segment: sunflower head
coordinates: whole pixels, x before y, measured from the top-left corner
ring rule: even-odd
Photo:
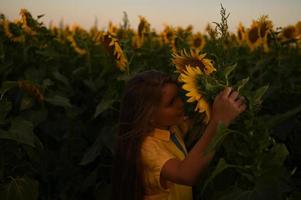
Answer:
[[[284,28],[283,29],[280,34],[281,40],[284,41],[295,39],[296,39],[297,35],[297,30],[295,26],[290,25]]]
[[[196,33],[196,34],[192,36],[192,39],[190,43],[191,43],[191,47],[196,50],[200,52],[201,51],[202,51],[205,45],[206,44],[205,39],[201,33]]]
[[[148,21],[142,16],[139,16],[140,22],[138,26],[138,35],[139,37],[143,37],[144,33],[148,33],[150,30],[150,25]]]
[[[169,44],[173,43],[176,34],[174,28],[170,26],[166,25],[165,26],[165,27],[162,33],[163,41],[165,44]]]
[[[3,23],[3,28],[5,36],[11,40],[11,41],[15,42],[19,42],[21,43],[25,41],[25,36],[24,38],[23,32],[19,25],[15,24],[17,23],[12,23],[7,20],[8,19],[3,19],[2,25]]]
[[[21,17],[21,21],[20,21],[22,25],[24,32],[30,35],[35,35],[38,33],[32,30],[38,26],[38,24],[33,18],[29,11],[28,11],[25,9],[21,9],[20,12]]]
[[[267,35],[271,32],[273,28],[273,24],[271,20],[268,19],[268,16],[263,16],[259,18],[258,22],[259,30],[259,34],[261,38],[263,38],[267,37]]]
[[[186,95],[189,99],[186,101],[191,103],[193,102],[197,102],[197,104],[195,108],[195,111],[197,111],[201,113],[204,113],[204,123],[208,123],[209,122],[211,113],[210,112],[210,107],[204,97],[202,87],[199,80],[203,79],[206,76],[199,67],[191,67],[190,65],[186,65],[185,69],[182,71],[179,77],[179,81],[183,83],[182,88],[186,91],[187,91]]]
[[[121,71],[126,71],[128,66],[128,63],[125,54],[124,54],[122,49],[120,45],[118,40],[113,36],[109,33],[105,33],[103,36],[103,43],[109,53],[115,58],[117,66]]]
[[[296,33],[299,38],[301,38],[301,21],[297,22],[295,26],[296,28]]]
[[[189,54],[185,49],[180,52],[181,53],[176,53],[176,52],[172,54],[173,58],[172,59],[173,64],[174,64],[179,72],[181,72],[187,68],[185,67],[189,65],[189,66],[197,68],[197,67],[204,73],[208,75],[212,73],[214,71],[216,71],[212,63],[212,60],[208,59],[205,58],[206,54],[199,54],[199,51],[196,51],[191,49]]]
[[[241,44],[245,41],[246,37],[246,32],[245,28],[242,23],[239,23],[239,25],[237,31],[237,39],[239,43],[240,44]]]
[[[118,28],[112,23],[114,22],[109,21],[108,28],[108,33],[109,33],[114,36],[118,35],[117,34]]]
[[[251,26],[247,32],[246,37],[247,42],[249,47],[250,47],[251,50],[253,50],[260,45],[261,38],[260,37],[259,26],[258,22],[254,21],[253,22]]]

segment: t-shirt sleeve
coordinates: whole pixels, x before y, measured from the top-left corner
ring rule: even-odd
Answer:
[[[174,155],[165,148],[161,141],[156,141],[156,139],[152,139],[146,138],[146,139],[143,144],[141,150],[142,161],[144,166],[144,171],[146,184],[151,187],[157,187],[163,190],[166,190],[161,186],[160,179],[160,175],[162,168],[166,162],[167,161],[171,159],[176,158],[176,156]]]

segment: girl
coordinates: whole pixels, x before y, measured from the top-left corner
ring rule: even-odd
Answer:
[[[244,98],[230,88],[226,88],[217,95],[212,106],[212,117],[202,136],[188,154],[185,147],[179,126],[184,121],[184,110],[182,101],[178,95],[178,89],[175,80],[163,73],[156,71],[146,71],[135,76],[127,84],[121,106],[119,124],[119,129],[113,169],[112,200],[140,200],[144,199],[157,200],[192,200],[192,187],[197,181],[199,176],[206,168],[213,157],[214,153],[205,154],[206,149],[216,132],[218,123],[222,122],[227,126],[242,112],[246,109],[244,102]]]

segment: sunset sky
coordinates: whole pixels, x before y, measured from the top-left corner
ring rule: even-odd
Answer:
[[[185,27],[191,24],[196,31],[203,31],[208,22],[220,22],[220,4],[221,2],[228,12],[230,12],[229,23],[230,32],[235,30],[240,21],[247,26],[251,25],[252,20],[264,15],[268,15],[273,22],[275,27],[284,26],[295,23],[301,19],[301,0],[295,0],[225,0],[159,0],[89,0],[1,0],[1,4],[0,13],[3,13],[8,19],[12,20],[18,18],[20,9],[25,8],[32,13],[34,17],[41,14],[45,14],[42,20],[47,26],[51,20],[56,26],[63,18],[64,24],[70,24],[77,23],[85,28],[89,28],[94,24],[96,19],[100,28],[105,28],[110,20],[116,24],[122,23],[123,11],[127,12],[129,19],[132,28],[136,28],[139,21],[138,15],[142,15],[149,21],[152,27],[159,31],[163,29],[163,24],[168,24],[174,26],[180,26]]]

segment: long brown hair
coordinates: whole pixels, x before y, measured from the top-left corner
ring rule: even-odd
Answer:
[[[175,81],[168,75],[158,71],[153,70],[140,73],[135,76],[127,83],[121,104],[117,142],[112,171],[112,200],[142,200],[144,195],[144,183],[143,168],[140,153],[141,146],[144,139],[154,128],[151,122],[152,117],[161,100],[161,91],[164,84],[169,83],[175,83]]]

